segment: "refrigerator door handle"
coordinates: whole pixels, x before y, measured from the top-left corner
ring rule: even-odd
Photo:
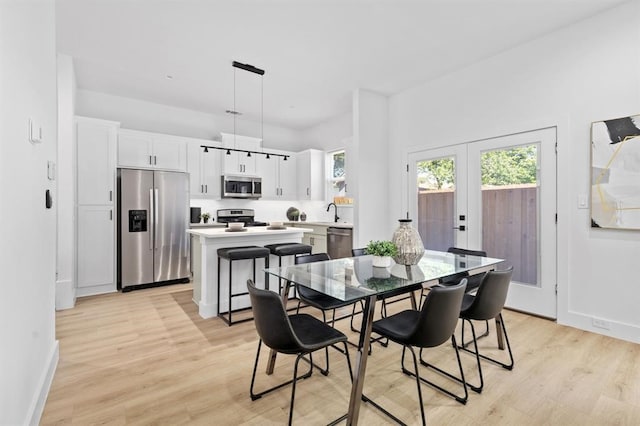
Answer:
[[[155,195],[154,199],[155,203],[153,206],[153,213],[154,217],[153,228],[153,232],[154,238],[156,242],[156,250],[158,247],[158,188],[154,188]]]
[[[150,212],[149,218],[151,223],[150,222],[149,233],[149,249],[153,251],[153,236],[154,232],[153,231],[155,227],[155,217],[154,202],[153,189],[149,189],[149,207],[151,211]]]
[[[154,233],[155,249],[158,249],[158,237],[157,233],[158,229],[158,199],[159,193],[157,188],[155,188],[154,191],[155,195],[154,200]]]

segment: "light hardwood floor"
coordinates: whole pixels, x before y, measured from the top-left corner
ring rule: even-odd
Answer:
[[[200,319],[189,284],[166,287],[78,299],[76,308],[56,313],[57,338],[60,342],[60,360],[46,405],[41,424],[109,424],[226,425],[247,424],[258,425],[286,423],[291,388],[285,388],[252,402],[249,396],[250,378],[257,345],[257,336],[252,322],[227,327],[220,319]],[[558,325],[551,321],[507,311],[504,315],[515,358],[515,368],[511,372],[484,362],[485,388],[482,394],[471,393],[465,406],[427,387],[423,387],[427,419],[431,425],[587,425],[640,424],[640,345],[630,343]],[[415,382],[399,371],[400,347],[391,343],[388,348],[374,347],[368,366],[364,388],[367,395],[410,424],[420,424]],[[349,388],[344,357],[331,350],[331,372],[327,378],[317,373],[298,385],[294,418],[296,424],[326,424],[346,412]],[[265,386],[290,377],[293,357],[278,356],[274,377],[264,376],[264,361],[260,367],[257,386]],[[450,344],[424,352],[426,359],[455,371],[455,356]],[[389,420],[369,405],[363,403],[359,424],[369,425],[389,424]],[[475,379],[475,359],[463,353],[462,359],[468,379]],[[481,341],[483,347],[495,346],[495,332]],[[430,373],[429,377],[449,387],[457,386]],[[408,307],[402,302],[391,305],[393,312]],[[349,321],[340,321],[339,328],[346,332]],[[505,356],[505,352],[495,351],[496,356]]]

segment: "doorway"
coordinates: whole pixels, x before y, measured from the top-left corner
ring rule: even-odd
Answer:
[[[505,259],[498,269],[513,265],[514,273],[507,301],[507,307],[551,318],[556,318],[556,128],[542,129],[409,154],[409,212],[416,220],[425,248],[444,251],[452,246],[486,251],[489,257]]]

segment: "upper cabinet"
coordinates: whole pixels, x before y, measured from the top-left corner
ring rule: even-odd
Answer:
[[[118,139],[118,166],[125,167],[148,168],[186,171],[187,165],[187,156],[186,143],[184,139],[179,137],[132,130],[120,129]]]
[[[206,153],[200,145],[216,146],[220,146],[220,142],[215,142],[203,140],[189,139],[187,142],[187,169],[190,174],[190,194],[192,198],[215,199],[219,199],[221,194],[221,176],[220,161],[221,151],[214,149],[210,149]]]
[[[288,156],[286,160],[282,157],[278,156],[271,156],[268,158],[264,155],[256,155],[256,174],[262,178],[262,199],[269,200],[295,200],[297,196],[296,189],[296,154],[291,152],[271,150],[266,150],[270,153],[284,154]]]
[[[256,175],[256,154],[250,156],[245,152],[231,151],[221,154],[222,168],[224,174],[235,175]],[[226,148],[233,149],[251,151],[261,151],[260,145],[262,139],[225,133],[221,133],[222,146]]]
[[[324,201],[325,197],[324,178],[324,152],[319,150],[311,149],[297,153],[297,187],[298,199],[305,200]]]
[[[115,193],[115,169],[116,143],[119,124],[114,122],[81,117],[76,117],[76,129],[77,177],[77,205],[113,205]]]

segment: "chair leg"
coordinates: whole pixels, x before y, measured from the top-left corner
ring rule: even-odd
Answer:
[[[415,374],[411,374],[409,371],[404,368],[404,359],[407,346],[403,346],[403,351],[401,360],[403,372],[412,376],[416,377],[416,382],[420,408],[421,412],[422,424],[424,426],[426,425],[426,420],[424,411],[424,407],[421,389],[421,379],[419,375],[418,364],[417,358],[415,352],[413,348],[409,346],[409,349],[412,355],[414,367]]]
[[[483,386],[483,378],[479,352],[478,349],[477,342],[474,325],[473,325],[472,321],[467,319],[463,319],[463,330],[464,328],[464,322],[466,321],[470,323],[473,338],[474,350],[476,351],[471,351],[463,346],[459,346],[458,348],[475,355],[477,363],[479,379],[480,383],[479,386],[475,386],[469,383],[467,383],[472,390],[478,393],[481,393]]]
[[[509,363],[504,363],[498,360],[479,353],[477,345],[477,339],[475,333],[475,329],[471,320],[463,319],[463,328],[464,326],[464,321],[468,321],[471,326],[472,332],[474,339],[474,351],[468,349],[463,346],[459,346],[459,348],[469,353],[477,355],[476,356],[480,374],[480,387],[475,389],[470,385],[471,388],[479,393],[482,389],[483,383],[481,370],[480,367],[480,358],[491,362],[505,369],[512,370],[514,365],[514,360],[503,318],[501,312],[497,318],[501,325],[506,343],[509,356]]]
[[[473,343],[473,341],[471,340],[467,342],[464,341],[464,320],[463,322],[463,326],[461,332],[461,345],[466,348],[467,347]],[[489,325],[488,320],[485,320],[485,332],[477,337],[479,339],[485,337],[489,335]]]
[[[255,394],[254,389],[255,381],[261,348],[262,344],[262,340],[259,340],[252,376],[250,388],[250,396],[253,401],[259,399],[266,394],[281,388],[290,384],[294,382],[293,380],[290,380]],[[306,379],[312,375],[313,367],[312,369],[311,365],[309,371],[303,375],[297,378],[297,373],[293,375],[295,379]]]
[[[452,344],[455,350],[460,373],[460,377],[457,377],[448,372],[441,369],[425,361],[422,357],[422,347],[419,353],[420,364],[428,368],[432,369],[441,374],[458,383],[462,384],[464,392],[464,396],[459,396],[444,388],[421,377],[421,381],[442,392],[450,396],[463,405],[468,401],[468,392],[463,370],[459,352],[456,342],[455,335],[451,335]],[[403,365],[403,372],[409,375],[413,375],[410,371],[406,371]]]

